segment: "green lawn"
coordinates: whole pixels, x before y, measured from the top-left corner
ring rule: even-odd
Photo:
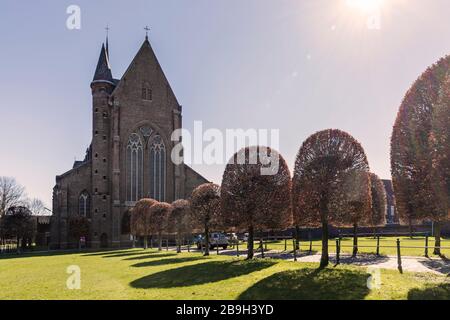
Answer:
[[[394,270],[381,270],[381,289],[369,290],[366,284],[368,276],[365,268],[353,266],[330,267],[321,271],[317,271],[317,264],[299,263],[277,260],[262,259],[247,261],[227,256],[211,256],[206,258],[197,253],[178,253],[152,250],[133,249],[117,251],[56,254],[33,254],[21,256],[0,257],[0,299],[405,299],[450,298],[450,282],[445,277],[428,274],[399,273]],[[66,289],[67,274],[65,269],[70,265],[78,265],[81,269],[81,290]]]
[[[415,237],[411,239],[410,237],[398,237],[401,241],[401,255],[412,256],[424,256],[425,252],[424,248],[425,244],[425,237]],[[397,255],[396,243],[397,237],[380,237],[380,255]],[[372,237],[362,237],[358,239],[359,253],[376,253],[377,240]],[[353,238],[342,238],[341,245],[341,253],[352,253]],[[285,247],[285,242],[284,241],[272,241],[268,242],[267,246],[269,250],[279,250],[283,251]],[[449,248],[449,249],[441,249],[441,253],[449,257],[450,257],[450,239],[441,239],[441,246]],[[312,250],[316,252],[321,252],[321,240],[314,240],[313,243]],[[329,240],[329,253],[335,253],[336,249],[336,243],[335,239]],[[300,241],[301,249],[303,251],[309,251],[310,243],[306,241]],[[291,252],[293,248],[293,244],[292,240],[287,240],[287,249]],[[429,246],[434,246],[434,238],[430,237],[429,240]],[[429,256],[433,257],[433,248],[429,248]],[[239,247],[243,249],[247,246],[244,244]],[[259,243],[255,243],[255,248],[259,247]],[[414,248],[405,248],[407,247],[416,247]]]

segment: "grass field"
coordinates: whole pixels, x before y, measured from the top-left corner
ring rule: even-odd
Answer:
[[[425,252],[424,248],[425,244],[425,237],[415,237],[411,239],[410,237],[398,237],[400,239],[401,249],[401,255],[412,256],[424,256]],[[396,243],[397,237],[384,237],[380,237],[380,255],[396,255],[397,253]],[[372,237],[362,237],[358,239],[359,253],[376,253],[377,240]],[[353,238],[342,238],[341,243],[341,253],[352,253]],[[267,248],[270,250],[279,250],[283,251],[285,247],[285,240],[281,241],[271,241],[267,243]],[[441,246],[447,248],[441,249],[441,253],[450,257],[450,240],[446,239],[441,239]],[[321,240],[312,240],[312,250],[316,252],[321,252]],[[334,239],[329,241],[329,253],[335,253],[336,249],[336,242]],[[300,247],[302,251],[309,251],[310,243],[306,241],[300,241]],[[293,244],[292,240],[287,240],[287,250],[293,250]],[[430,246],[434,246],[434,238],[430,237],[428,245]],[[433,248],[429,248],[429,256],[433,257]],[[259,244],[260,243],[255,243],[255,249]],[[246,248],[246,246],[242,244],[242,249]],[[413,248],[406,248],[408,247],[415,247]]]
[[[381,288],[369,291],[366,284],[369,276],[364,267],[346,266],[331,267],[318,271],[317,264],[299,263],[277,260],[261,259],[246,261],[227,256],[217,256],[203,257],[197,253],[159,252],[155,250],[130,249],[117,251],[56,254],[34,254],[19,256],[0,256],[0,299],[425,299],[450,299],[450,282],[446,277],[429,274],[399,273],[395,270],[381,270]],[[81,290],[70,290],[65,287],[68,276],[66,270],[69,265],[78,265],[81,269]]]

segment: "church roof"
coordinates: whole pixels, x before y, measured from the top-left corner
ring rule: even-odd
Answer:
[[[123,75],[119,81],[115,80],[112,81],[116,86],[113,93],[117,93],[121,91],[124,84],[121,79],[126,79],[133,75],[137,73],[141,73],[143,66],[150,66],[151,70],[147,69],[147,74],[152,73],[151,77],[156,77],[161,76],[164,84],[166,84],[171,96],[179,107],[181,107],[178,102],[176,97],[164,72],[160,64],[154,51],[147,35],[146,35],[145,39],[135,56],[131,62]],[[140,72],[135,70],[140,69]]]
[[[115,82],[112,76],[112,74],[109,62],[109,57],[107,49],[106,49],[104,44],[103,43],[102,47],[97,65],[93,80],[94,82],[99,81],[106,81],[115,84]]]

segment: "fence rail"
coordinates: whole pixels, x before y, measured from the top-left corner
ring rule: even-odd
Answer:
[[[17,252],[18,247],[17,242],[17,240],[1,239],[0,240],[0,254],[7,253]]]

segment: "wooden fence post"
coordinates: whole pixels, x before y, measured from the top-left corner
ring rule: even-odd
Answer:
[[[380,254],[380,250],[379,252],[380,246],[380,238],[381,237],[377,236],[377,242],[376,255],[379,256]]]
[[[287,251],[287,240],[285,237],[284,251]]]
[[[264,258],[264,246],[262,237],[261,236],[260,241],[261,257],[262,258]]]
[[[339,265],[340,263],[340,243],[339,239],[336,239],[336,265]]]
[[[293,247],[294,261],[297,261],[297,255],[296,244],[296,240],[294,237],[293,242]]]
[[[239,257],[239,241],[238,239],[236,243],[237,257]]]
[[[427,257],[429,257],[428,251],[428,247],[429,241],[428,235],[426,235],[425,240],[425,257],[429,258]]]
[[[403,273],[402,264],[401,256],[400,245],[400,239],[397,239],[397,251],[398,265],[398,269],[400,273]]]

